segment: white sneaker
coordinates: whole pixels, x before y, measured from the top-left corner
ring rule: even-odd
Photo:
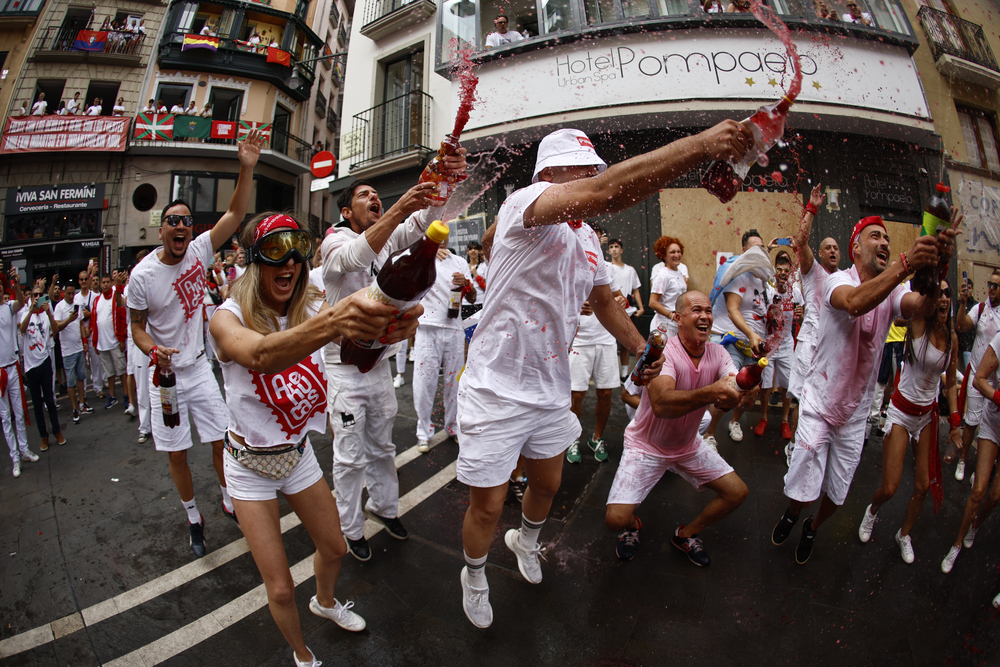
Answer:
[[[333,620],[337,625],[346,630],[354,632],[359,632],[365,629],[366,623],[364,619],[350,610],[354,605],[353,601],[348,601],[345,606],[335,599],[335,606],[332,608],[322,607],[315,596],[310,599],[309,607],[310,611],[315,615]]]
[[[964,481],[966,462],[960,458],[956,466],[955,475],[955,479],[959,481]]]
[[[961,547],[952,546],[940,565],[941,569],[944,574],[950,573],[961,550]]]
[[[792,459],[793,449],[794,451],[794,445],[793,441],[789,441],[785,446],[784,450],[786,457],[786,466],[790,467]]]
[[[20,452],[20,457],[22,460],[26,460],[30,462],[35,462],[39,461],[39,456],[28,449],[26,449]]]
[[[714,436],[706,436],[703,438],[703,442],[717,453],[718,453],[718,447],[716,439]]]
[[[993,599],[992,604],[995,608],[1000,609],[1000,594],[999,594]]]
[[[902,536],[900,531],[896,532],[895,539],[900,548],[901,556],[904,562],[911,565],[915,559],[910,536]]]
[[[15,460],[13,463],[12,473],[13,477],[17,478],[20,477],[21,473],[20,460]]]
[[[397,374],[393,380],[393,384],[394,388],[398,388],[402,387],[405,383],[405,377],[401,374]]]
[[[858,532],[861,543],[867,543],[870,539],[875,521],[877,515],[870,514],[871,508],[870,504],[866,509]]]
[[[963,540],[963,546],[966,548],[972,548],[977,531],[974,525],[970,525],[967,533]]]
[[[473,588],[468,581],[468,567],[463,567],[460,577],[463,593],[463,609],[470,622],[478,628],[488,628],[493,623],[493,612],[489,600],[489,588]]]
[[[417,448],[419,453],[425,453],[429,452],[430,448],[429,441],[420,439],[422,440],[418,440]]]
[[[306,662],[301,661],[296,657],[293,650],[293,656],[295,663],[296,667],[321,667],[322,662],[315,658],[315,654],[311,650],[306,647],[310,652],[312,659]]]
[[[732,420],[729,424],[729,432],[731,439],[735,442],[741,442],[743,439],[743,434],[741,426],[738,422]]]
[[[134,405],[130,403],[128,407],[123,412],[131,417],[137,416],[137,411]]]
[[[529,583],[538,584],[543,580],[539,560],[545,548],[536,544],[532,549],[525,549],[520,541],[520,529],[509,529],[505,535],[505,543],[512,552],[516,555],[519,569],[522,575]]]

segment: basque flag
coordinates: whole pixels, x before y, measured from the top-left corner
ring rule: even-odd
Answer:
[[[235,121],[212,121],[211,138],[222,139],[235,139],[237,134],[238,123]]]
[[[80,30],[77,34],[76,39],[73,46],[73,50],[77,50],[95,52],[103,51],[107,38],[107,32],[84,30]]]
[[[290,57],[290,53],[275,47],[268,47],[267,51],[266,62],[273,63],[277,63],[287,67],[291,67]]]
[[[259,130],[265,140],[269,140],[271,135],[271,124],[269,123],[248,121],[240,121],[238,131],[238,140],[245,140],[250,131],[255,130]]]
[[[203,48],[213,51],[217,51],[220,41],[218,37],[207,36],[191,34],[185,34],[182,46],[182,51],[199,48]]]
[[[170,114],[153,114],[141,113],[137,116],[135,126],[134,139],[153,141],[158,140],[173,140],[173,135],[174,115]]]

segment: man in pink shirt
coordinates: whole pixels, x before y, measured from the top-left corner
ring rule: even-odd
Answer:
[[[922,236],[890,266],[889,238],[882,220],[877,215],[861,219],[854,228],[848,248],[853,268],[828,276],[820,298],[817,346],[804,382],[799,423],[784,490],[791,503],[772,532],[772,543],[779,546],[787,539],[803,508],[822,498],[817,514],[804,522],[802,535],[794,557],[800,566],[809,560],[817,528],[843,504],[861,456],[869,407],[886,334],[894,318],[908,319],[921,308],[925,298],[938,299],[937,293],[923,296],[901,286],[911,274],[924,267],[937,267],[939,257],[947,261],[954,252],[957,228],[962,216],[955,211],[950,228],[935,236]]]
[[[609,495],[605,523],[612,531],[621,531],[616,554],[623,560],[631,560],[636,553],[641,522],[634,514],[635,507],[642,502],[666,471],[674,472],[698,488],[707,487],[718,494],[690,524],[678,526],[670,542],[686,554],[694,565],[707,566],[711,561],[697,535],[702,529],[724,518],[741,505],[748,495],[747,486],[715,449],[704,442],[697,429],[709,404],[727,411],[737,406],[746,396],[756,394],[739,390],[733,381],[737,370],[728,352],[719,344],[709,342],[713,319],[711,302],[707,296],[697,291],[690,291],[678,297],[675,311],[679,314],[678,335],[669,339],[663,353],[664,362],[659,376],[650,382],[643,393],[636,415],[624,433],[624,452]]]

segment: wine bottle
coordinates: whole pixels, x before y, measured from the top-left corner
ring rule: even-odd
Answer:
[[[445,156],[455,154],[460,147],[458,135],[448,134],[441,144],[438,153],[424,169],[419,178],[418,183],[430,182],[435,184],[435,188],[427,198],[440,202],[445,202],[457,185],[468,177],[468,173],[452,174],[446,173],[443,160]]]
[[[735,377],[735,383],[738,388],[743,391],[750,391],[759,385],[761,381],[764,368],[768,366],[768,361],[766,357],[762,357],[755,362],[750,363],[742,367]]]
[[[631,376],[632,382],[639,386],[644,386],[645,382],[642,376],[646,369],[662,356],[667,338],[667,332],[661,326],[651,332],[647,340],[646,348],[638,360]]]
[[[922,219],[921,235],[937,236],[938,232],[950,226],[951,208],[943,196],[950,192],[950,188],[939,181],[935,187],[935,191],[925,208]],[[934,286],[937,276],[945,275],[947,271],[947,262],[934,267],[924,267],[917,270],[911,281],[911,289],[925,296],[934,291]]]
[[[176,376],[170,367],[158,367],[160,397],[164,424],[171,429],[180,425],[179,406],[176,385]]]

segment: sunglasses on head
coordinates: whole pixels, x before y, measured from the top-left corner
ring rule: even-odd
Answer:
[[[303,230],[285,228],[267,234],[248,249],[247,263],[258,263],[270,266],[284,266],[291,257],[297,263],[302,263],[310,259],[313,254],[312,241],[308,232]]]
[[[193,227],[193,216],[189,215],[181,216],[183,215],[169,215],[164,218],[164,222],[171,227],[175,227],[182,223],[183,223],[185,227]]]

